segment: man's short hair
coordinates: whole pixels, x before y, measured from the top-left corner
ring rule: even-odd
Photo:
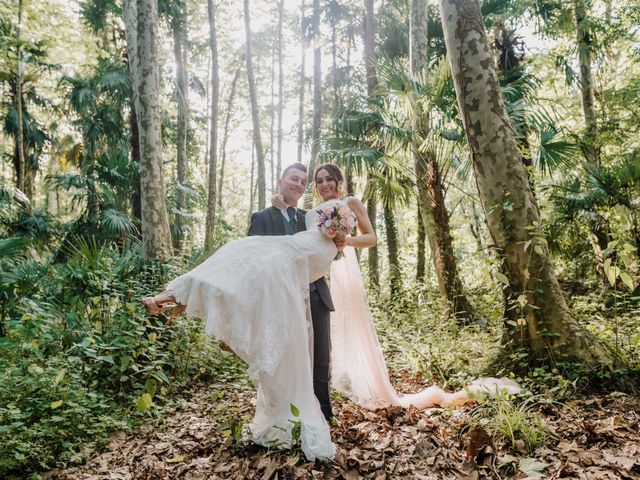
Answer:
[[[283,170],[281,175],[281,179],[284,178],[291,169],[296,169],[301,171],[305,173],[306,176],[307,172],[307,169],[305,165],[301,163],[297,162],[288,166]]]

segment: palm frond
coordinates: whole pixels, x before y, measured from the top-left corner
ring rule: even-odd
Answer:
[[[70,189],[86,190],[88,187],[88,180],[86,176],[80,174],[70,173],[57,173],[48,175],[45,178],[45,182],[49,188],[53,189],[72,190]]]
[[[129,216],[127,213],[113,209],[106,209],[101,212],[100,220],[100,224],[110,236],[119,237],[117,236],[135,235],[138,231],[136,224]]]
[[[565,171],[574,166],[579,152],[579,147],[574,143],[563,137],[561,131],[553,125],[547,125],[539,131],[539,147],[535,156],[535,164],[537,169],[544,175],[550,175],[557,170]]]
[[[0,261],[4,261],[8,260],[13,261],[19,258],[24,258],[24,249],[29,245],[29,241],[27,238],[19,236],[0,239]]]

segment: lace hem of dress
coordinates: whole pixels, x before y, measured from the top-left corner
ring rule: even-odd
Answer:
[[[300,447],[308,461],[321,460],[330,460],[334,458],[336,453],[336,446],[331,440],[330,431],[327,424],[317,427],[300,420]],[[255,424],[248,424],[243,427],[243,440],[248,441],[270,448],[285,449],[291,449],[294,445],[293,430],[298,421],[288,420],[288,423],[280,425],[274,425],[267,429],[262,431],[254,431]]]

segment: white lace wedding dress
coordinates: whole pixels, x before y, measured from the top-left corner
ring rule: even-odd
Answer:
[[[249,376],[257,386],[256,411],[248,432],[249,439],[261,445],[286,447],[291,445],[294,422],[300,422],[301,448],[308,459],[331,459],[335,454],[335,446],[330,439],[330,431],[313,391],[312,366],[313,336],[309,302],[309,284],[327,274],[337,251],[336,246],[317,229],[318,213],[313,209],[306,214],[306,231],[289,236],[252,236],[227,243],[196,268],[172,281],[168,286],[178,302],[185,305],[187,314],[204,320],[206,332],[227,343],[235,353],[247,363]],[[331,200],[316,207],[320,208],[344,202],[343,200]],[[297,409],[299,416],[293,414]]]

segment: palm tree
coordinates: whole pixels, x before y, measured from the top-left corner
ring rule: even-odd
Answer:
[[[68,100],[71,111],[76,117],[73,123],[82,135],[83,143],[71,145],[61,156],[61,171],[47,177],[47,183],[50,187],[74,192],[72,202],[75,208],[80,207],[81,215],[71,224],[70,235],[95,236],[99,239],[123,238],[137,233],[138,228],[129,214],[131,192],[139,180],[137,166],[129,160],[128,126],[124,112],[130,103],[131,95],[131,84],[126,65],[120,59],[102,58],[91,77],[63,77],[61,84],[69,88]],[[70,167],[78,168],[76,172],[69,172]]]
[[[31,107],[51,108],[51,102],[39,94],[34,83],[46,72],[56,69],[56,65],[47,62],[48,53],[45,42],[20,39],[18,30],[8,20],[0,19],[0,51],[4,52],[0,59],[0,82],[8,87],[8,101],[2,103],[4,118],[3,130],[5,134],[14,139],[13,161],[17,186],[29,198],[33,198],[35,176],[39,166],[39,158],[49,137],[43,128],[36,120],[31,112]],[[19,69],[19,75],[15,74]]]
[[[548,186],[546,190],[549,194],[549,198],[553,206],[553,212],[549,228],[553,231],[562,233],[569,225],[583,224],[592,225],[617,210],[627,222],[629,239],[640,252],[640,207],[637,203],[640,196],[640,153],[635,151],[618,163],[608,167],[596,168],[588,163],[583,164],[581,175],[571,177],[557,184]],[[596,223],[600,230],[607,228],[608,222]]]
[[[397,206],[410,204],[413,193],[413,182],[403,164],[404,152],[411,136],[410,130],[404,129],[389,122],[388,105],[386,111],[384,107],[374,111],[345,111],[334,122],[333,131],[339,135],[327,140],[323,157],[339,164],[348,172],[358,175],[366,174],[368,180],[363,197],[368,203],[372,198],[382,203],[387,237],[390,291],[394,297],[401,291],[401,269],[399,259],[399,248],[394,213]]]

